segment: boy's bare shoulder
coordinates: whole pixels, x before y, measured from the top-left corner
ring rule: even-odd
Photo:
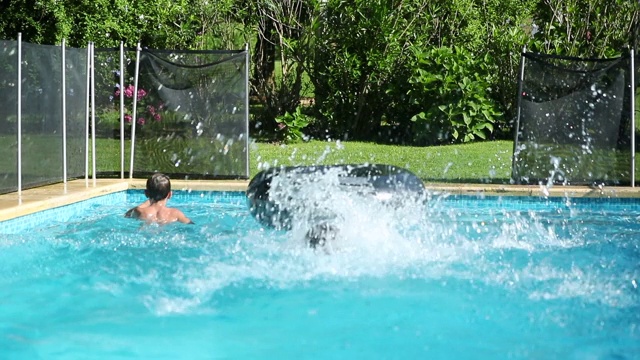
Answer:
[[[172,214],[172,218],[173,216],[177,221],[188,224],[194,224],[194,222],[189,219],[181,210],[174,208],[171,209]]]

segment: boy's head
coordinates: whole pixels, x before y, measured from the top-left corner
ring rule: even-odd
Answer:
[[[146,197],[153,201],[160,201],[166,199],[169,195],[171,191],[171,185],[169,177],[167,175],[160,173],[156,173],[147,180],[145,193]]]

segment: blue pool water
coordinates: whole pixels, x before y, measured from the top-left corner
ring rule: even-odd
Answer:
[[[546,359],[640,359],[640,201],[625,199],[604,200],[430,195],[427,204],[412,202],[396,209],[361,204],[344,199],[335,204],[345,215],[336,241],[329,248],[312,250],[305,245],[303,230],[279,231],[263,228],[250,216],[243,193],[177,192],[170,204],[183,210],[197,225],[142,226],[138,221],[123,218],[124,211],[143,200],[142,192],[128,191],[0,224],[0,359]]]

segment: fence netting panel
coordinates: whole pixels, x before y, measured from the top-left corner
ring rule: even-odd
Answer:
[[[135,151],[134,172],[137,176],[159,171],[171,174],[177,178],[247,178],[248,154],[248,127],[246,95],[247,72],[245,51],[211,51],[189,52],[145,50],[141,52],[137,93],[138,99],[135,123]]]
[[[612,59],[584,59],[555,57],[529,53],[524,55],[524,77],[520,99],[520,115],[515,144],[513,176],[516,182],[523,183],[592,184],[598,182],[618,184],[630,182],[631,153],[629,141],[630,137],[630,75],[630,56]]]
[[[62,63],[61,48],[50,45],[42,45],[23,43],[22,48],[22,148],[22,183],[23,189],[63,181],[62,158],[63,153],[62,142],[62,91],[61,83]]]
[[[79,178],[85,176],[86,140],[87,129],[86,124],[87,94],[87,49],[67,48],[65,52],[65,89],[66,113],[67,153],[67,178]]]
[[[124,49],[124,84],[120,85],[120,48],[104,48],[95,50],[94,59],[94,78],[95,94],[94,99],[96,144],[99,152],[96,157],[96,163],[97,173],[102,176],[112,176],[119,175],[121,171],[121,162],[122,150],[120,133],[121,129],[120,97],[121,89],[133,88],[134,84],[136,54],[135,49]],[[124,121],[124,169],[129,169],[131,140],[131,128],[133,93],[129,91],[122,91],[124,98],[124,113],[122,117]]]
[[[18,82],[18,48],[17,41],[8,41],[0,40],[0,83],[0,137],[2,144],[0,147],[0,193],[5,193],[17,191],[17,118],[18,90],[17,86]]]

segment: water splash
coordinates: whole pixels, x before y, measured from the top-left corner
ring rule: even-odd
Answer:
[[[584,225],[592,214],[583,214],[583,210],[571,208],[572,204],[568,201],[557,209],[546,211],[514,211],[507,208],[469,208],[459,205],[446,194],[427,193],[421,199],[406,197],[401,206],[369,199],[355,192],[336,190],[336,174],[328,174],[314,182],[314,188],[304,198],[313,200],[298,204],[306,215],[287,232],[263,228],[251,230],[243,236],[228,242],[209,239],[222,247],[212,254],[205,254],[191,267],[187,268],[183,290],[199,300],[193,303],[201,307],[226,289],[247,285],[281,289],[296,288],[317,281],[356,281],[373,278],[421,279],[446,282],[457,279],[502,288],[535,301],[547,301],[561,299],[578,299],[582,302],[625,308],[636,304],[632,283],[640,274],[636,271],[629,271],[626,263],[601,263],[606,255],[591,248],[603,245],[597,233],[584,230]],[[319,216],[324,220],[330,219],[338,231],[325,247],[313,249],[308,246],[306,236]],[[283,188],[279,196],[295,201]],[[616,273],[617,269],[627,269],[621,277]]]

